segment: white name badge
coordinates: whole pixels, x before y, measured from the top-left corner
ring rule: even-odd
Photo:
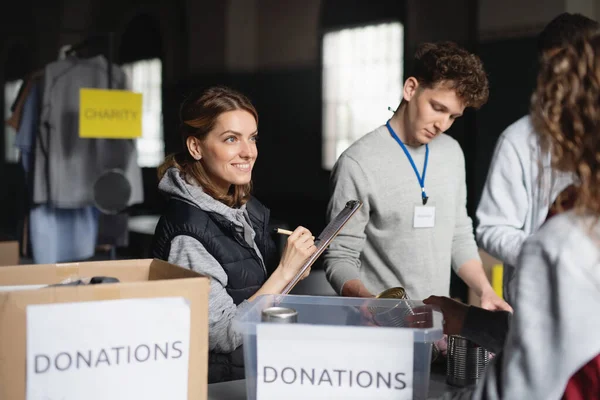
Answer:
[[[166,298],[130,299],[37,305],[27,305],[27,371],[26,400],[65,399],[98,400],[102,399],[123,400],[129,399],[162,400],[167,399],[188,400],[188,372],[190,329],[190,306],[188,301],[181,297]]]
[[[408,400],[413,398],[413,378],[414,340],[413,331],[404,329],[305,325],[301,324],[258,324],[257,331],[257,399],[265,400],[274,399],[298,400],[313,399],[383,399]]]
[[[425,206],[417,205],[414,209],[414,215],[413,228],[431,228],[435,226],[435,206]]]

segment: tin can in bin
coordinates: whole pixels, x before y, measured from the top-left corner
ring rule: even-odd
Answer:
[[[387,310],[378,311],[372,310],[374,321],[382,326],[401,327],[408,327],[407,318],[408,316],[415,315],[415,312],[408,302],[404,307],[399,307],[397,306]],[[383,291],[376,296],[376,298],[381,299],[385,298],[389,299],[410,300],[404,288],[399,286],[390,288]],[[432,354],[431,363],[437,360],[441,357],[441,352],[435,343],[432,346]]]
[[[261,314],[261,322],[286,323],[296,323],[297,321],[298,315],[297,311],[291,308],[274,306],[275,307],[269,307],[264,309]]]

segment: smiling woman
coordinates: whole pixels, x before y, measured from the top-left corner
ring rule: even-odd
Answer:
[[[194,136],[189,136],[186,141],[189,152],[196,161],[204,158],[203,165],[221,195],[227,195],[231,185],[249,185],[253,166],[257,156],[257,129],[256,116],[245,110],[234,110],[223,113],[217,120],[214,129],[202,140]]]
[[[169,156],[159,168],[159,190],[169,198],[168,205],[157,226],[152,245],[152,256],[212,277],[209,301],[209,383],[244,378],[242,339],[232,328],[232,320],[248,306],[248,301],[262,294],[280,294],[316,249],[312,235],[306,228],[298,227],[289,237],[281,258],[277,264],[275,245],[268,230],[270,211],[251,195],[251,180],[252,170],[257,158],[258,116],[254,107],[244,95],[228,88],[215,87],[185,101],[181,109],[181,136],[186,148],[183,152]]]

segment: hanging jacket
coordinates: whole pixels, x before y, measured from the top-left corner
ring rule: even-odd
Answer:
[[[79,120],[80,88],[92,88],[107,89],[107,78],[108,62],[103,55],[87,59],[72,57],[50,63],[44,69],[39,129],[35,145],[35,159],[33,171],[33,203],[38,204],[49,204],[55,207],[71,209],[94,205],[93,184],[101,174],[111,169],[119,169],[125,174],[131,186],[131,195],[128,206],[143,202],[143,187],[141,170],[137,163],[137,152],[135,142],[130,139],[95,139],[79,137]],[[113,89],[127,89],[126,73],[120,67],[113,65]]]

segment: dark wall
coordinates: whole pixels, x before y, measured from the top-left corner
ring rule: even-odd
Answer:
[[[254,194],[271,209],[274,218],[285,221],[292,226],[303,225],[316,232],[320,231],[325,225],[325,210],[328,198],[328,184],[329,172],[321,169],[321,127],[320,70],[313,68],[287,69],[247,73],[202,74],[166,89],[164,106],[167,153],[180,151],[182,146],[177,130],[177,111],[181,100],[191,93],[216,84],[224,84],[243,92],[252,100],[259,114],[259,156],[253,174]]]
[[[70,30],[75,20],[82,27],[89,23],[98,29],[114,30],[116,34],[115,50],[117,58],[125,61],[159,55],[163,60],[164,75],[163,102],[166,154],[181,149],[177,120],[179,105],[190,92],[216,84],[226,84],[244,92],[253,100],[259,112],[260,152],[254,175],[255,195],[272,209],[273,217],[293,227],[301,224],[318,233],[325,225],[325,212],[329,194],[329,172],[321,168],[321,73],[320,56],[304,55],[302,65],[261,65],[260,57],[274,61],[279,53],[267,55],[258,42],[257,68],[242,72],[232,72],[227,65],[225,46],[231,38],[225,25],[226,1],[108,1],[112,6],[93,0],[84,1],[92,7],[65,8],[75,0],[56,2],[54,8],[39,0],[31,0],[27,10],[38,10],[37,3],[43,4],[47,17],[35,12],[35,23],[48,28],[43,33],[28,25],[13,23],[1,26],[6,61],[1,72],[5,78],[22,75],[55,59],[59,47],[66,39],[77,40],[85,36],[85,31]],[[452,39],[479,53],[482,57],[490,76],[491,94],[489,103],[476,113],[469,113],[448,132],[459,141],[465,152],[469,195],[469,213],[473,215],[486,174],[495,141],[503,129],[526,112],[535,72],[534,40],[529,38],[508,40],[476,44],[476,2],[464,0],[449,3],[438,0],[421,0],[365,2],[361,0],[324,0],[310,3],[319,6],[318,34],[307,35],[318,40],[329,29],[397,18],[405,22],[405,57],[409,60],[416,43],[426,40]],[[20,213],[24,209],[22,173],[17,165],[5,165],[3,156],[0,171],[3,182],[0,198],[0,232],[16,235]],[[145,202],[135,207],[132,213],[159,213],[165,204],[158,192],[156,169],[144,169]],[[10,51],[25,52],[32,57],[7,57],[16,38],[30,45]],[[122,3],[123,18],[113,23],[113,6]],[[260,25],[259,35],[266,35],[267,26]],[[60,13],[61,26],[52,25]],[[286,49],[286,58],[290,56],[291,49]],[[276,19],[268,24],[282,23]],[[0,151],[5,147],[1,140]]]

